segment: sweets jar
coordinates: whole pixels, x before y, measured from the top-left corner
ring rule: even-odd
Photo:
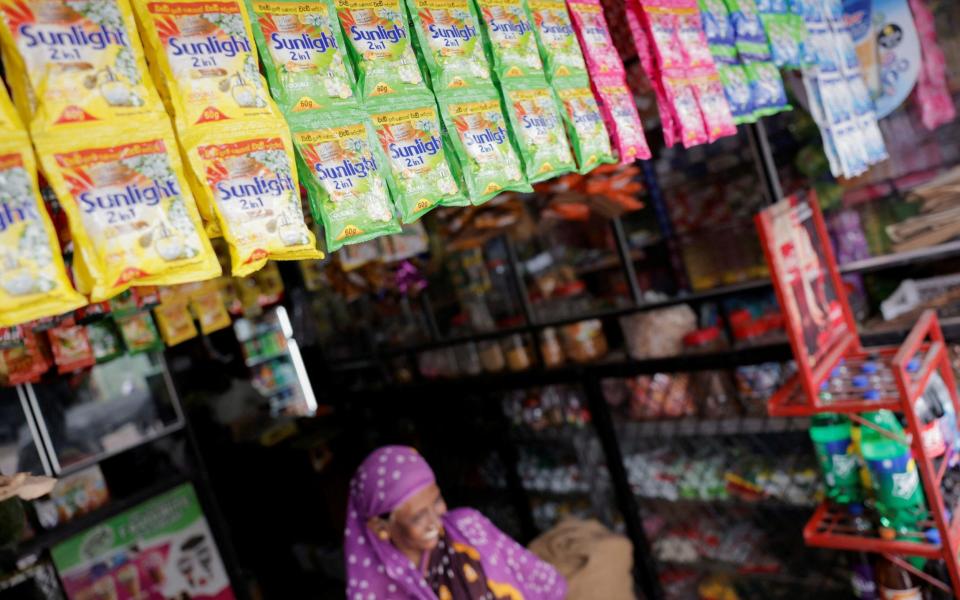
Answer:
[[[549,368],[557,367],[563,364],[565,360],[564,352],[559,340],[556,329],[552,327],[547,327],[540,332],[538,336],[542,359],[544,367]]]
[[[479,353],[479,358],[484,371],[490,373],[498,373],[504,370],[506,364],[506,360],[500,342],[493,340],[486,340],[478,343]]]
[[[522,371],[530,368],[532,362],[531,349],[529,348],[528,341],[524,335],[520,333],[512,333],[501,339],[501,343],[506,360],[507,366],[510,371]]]
[[[563,326],[560,329],[564,352],[570,360],[580,363],[593,361],[605,355],[608,350],[608,345],[603,329],[602,322],[598,319],[590,319]],[[560,305],[564,307],[564,317],[573,317],[589,313],[592,308],[592,300],[585,292],[585,284],[581,281],[575,281],[558,287],[555,295]]]

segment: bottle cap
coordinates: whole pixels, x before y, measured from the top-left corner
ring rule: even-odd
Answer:
[[[929,528],[924,533],[924,537],[929,543],[938,545],[941,544],[941,536],[939,531],[935,528]]]
[[[906,367],[907,371],[912,373],[919,371],[922,363],[921,359],[919,357],[915,357],[909,361]]]
[[[863,388],[867,387],[869,381],[867,377],[863,375],[857,375],[852,378],[852,383],[855,387],[859,388]]]
[[[875,400],[879,400],[881,396],[879,390],[873,389],[865,391],[863,395],[864,399],[873,401]]]
[[[859,503],[852,503],[848,505],[848,511],[851,516],[858,517],[863,515],[865,510],[863,504]]]
[[[861,371],[864,373],[871,374],[877,373],[879,369],[877,363],[873,362],[864,362],[861,367]]]

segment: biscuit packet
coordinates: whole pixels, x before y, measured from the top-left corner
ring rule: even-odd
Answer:
[[[193,0],[133,0],[137,21],[155,80],[161,93],[171,105],[178,134],[182,135],[188,128],[207,123],[277,117],[279,113],[268,93],[266,84],[260,72],[257,52],[243,0],[223,0],[216,2],[200,2]]]
[[[581,174],[585,174],[601,164],[617,163],[600,109],[586,79],[582,78],[563,78],[554,81],[555,90],[563,108],[562,114],[565,122],[568,136]]]
[[[537,41],[548,79],[552,80],[556,77],[575,76],[586,76],[587,72],[586,64],[564,0],[530,0],[528,4],[533,22]]]
[[[357,88],[363,99],[380,96],[413,92],[427,89],[413,48],[403,0],[335,0],[339,18],[350,53],[357,71]]]
[[[470,202],[461,191],[459,165],[441,128],[436,101],[428,91],[403,97],[387,97],[367,104],[366,109],[372,121],[377,138],[387,166],[387,182],[402,223],[412,223],[437,206],[463,206]]]
[[[0,265],[3,275],[0,279],[0,327],[6,327],[71,311],[87,304],[86,299],[75,291],[67,275],[56,233],[39,192],[35,158],[26,132],[6,129],[0,132]],[[0,119],[9,105],[4,92],[0,88]]]
[[[335,6],[332,1],[272,0],[268,1],[246,0],[254,37],[258,46],[272,96],[284,114],[356,104],[353,69],[348,57]]]
[[[514,147],[497,90],[491,86],[441,95],[438,100],[444,122],[459,160],[466,188],[473,204],[480,204],[489,200],[503,191],[532,192],[532,188],[525,177],[520,159]]]
[[[567,173],[576,171],[576,164],[568,142],[560,106],[554,92],[541,77],[505,80],[501,88],[504,104],[523,163],[526,176],[531,184]]]
[[[0,39],[3,45],[4,63],[17,107],[32,131],[38,133],[64,124],[106,122],[122,119],[151,119],[165,111],[149,76],[129,0],[42,0],[27,2],[20,0],[0,0]]]
[[[79,287],[89,287],[91,302],[101,302],[137,285],[165,285],[208,279],[220,275],[219,264],[202,227],[194,199],[186,183],[176,142],[168,122],[142,122],[135,127],[92,127],[82,136],[37,136],[35,142],[45,177],[56,194],[66,215],[74,245]]]
[[[501,81],[508,78],[535,75],[543,75],[544,70],[538,49],[530,15],[523,0],[476,0],[484,26],[486,47],[491,59],[496,77]]]
[[[312,115],[290,120],[301,176],[315,220],[323,224],[327,251],[334,251],[346,244],[357,243],[381,236],[401,232],[401,227],[395,216],[385,174],[386,165],[367,115],[357,109],[345,110]]]
[[[294,155],[286,124],[279,120],[262,119],[244,123],[226,123],[182,136],[183,147],[194,173],[201,177],[200,185],[203,203],[215,214],[219,227],[229,246],[233,277],[244,276],[262,268],[268,260],[290,260],[322,258],[323,254],[317,249],[315,236],[306,224],[302,210]]]
[[[422,58],[430,77],[434,91],[438,93],[447,90],[487,85],[491,83],[491,73],[482,38],[479,17],[471,0],[406,0],[411,19],[418,39]]]

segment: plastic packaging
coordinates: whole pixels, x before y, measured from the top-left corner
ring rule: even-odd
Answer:
[[[181,138],[193,172],[204,177],[199,185],[204,203],[214,214],[225,239],[229,243],[233,277],[249,274],[263,267],[267,260],[289,260],[319,258],[323,256],[316,246],[315,236],[304,221],[291,141],[285,123],[264,119],[239,126],[228,123],[187,134]]]
[[[440,95],[438,100],[442,116],[461,166],[466,188],[473,204],[481,204],[503,191],[532,192],[532,188],[527,181],[501,109],[500,98],[495,88],[490,86]]]
[[[297,148],[302,180],[307,190],[310,206],[316,220],[323,223],[328,251],[333,251],[348,243],[358,243],[383,235],[401,232],[400,225],[394,215],[384,172],[384,161],[367,116],[356,108],[333,113],[304,115],[300,120],[292,119],[293,141]]]
[[[332,0],[311,1],[291,0],[246,0],[254,36],[263,62],[271,93],[283,112],[288,114],[343,105],[355,105],[355,80],[336,12]]]
[[[565,131],[559,103],[552,89],[539,77],[504,80],[501,87],[504,103],[523,163],[527,179],[534,183],[575,171],[576,165]]]
[[[543,73],[543,67],[538,50],[530,15],[523,0],[477,0],[485,30],[485,38],[496,76],[500,81],[513,77],[520,77]]]
[[[491,81],[490,67],[484,48],[479,17],[471,0],[405,0],[419,41],[422,58],[430,77],[435,92],[460,88],[489,85]]]
[[[198,212],[186,183],[173,134],[166,122],[140,125],[136,128],[95,128],[80,137],[36,137],[35,142],[44,173],[66,213],[75,249],[75,261],[82,263],[77,275],[85,274],[93,303],[105,300],[135,285],[165,285],[208,279],[220,275],[220,266],[207,238],[203,234]]]
[[[401,0],[336,0],[337,10],[351,56],[357,69],[358,89],[363,99],[426,89],[417,59],[414,53],[404,6]]]
[[[182,135],[189,127],[205,123],[254,119],[278,116],[277,109],[270,97],[259,69],[258,57],[245,7],[240,0],[213,2],[198,2],[191,0],[168,0],[162,1],[134,0],[135,11],[152,72],[161,94],[172,107],[177,131]]]
[[[530,0],[528,4],[534,24],[537,41],[546,71],[547,78],[551,80],[558,77],[573,76],[586,76],[587,68],[564,0]]]
[[[615,74],[593,77],[592,82],[600,108],[621,163],[630,163],[639,159],[649,159],[651,155],[640,119],[635,100],[622,75]]]
[[[33,132],[45,131],[62,124],[104,122],[127,118],[149,119],[164,112],[160,99],[149,77],[130,4],[127,0],[28,2],[20,0],[0,0],[0,35],[4,48],[4,64],[18,110]]]
[[[6,130],[0,131],[0,260],[3,276],[0,280],[0,326],[6,327],[71,311],[86,304],[86,299],[74,290],[67,276],[55,230],[38,191],[35,160],[26,131]],[[0,89],[0,106],[5,102],[5,93]]]
[[[563,106],[563,113],[568,135],[578,163],[578,169],[581,174],[587,173],[599,165],[616,162],[610,140],[599,107],[586,79],[572,77],[554,81],[555,90]]]
[[[629,357],[639,360],[643,359],[676,356],[683,351],[683,337],[697,328],[697,317],[691,308],[685,305],[677,306],[639,313],[621,318],[620,321]]]
[[[395,205],[403,223],[412,223],[437,206],[462,206],[468,202],[458,185],[458,178],[453,169],[456,163],[440,128],[436,103],[429,91],[401,98],[390,97],[366,104],[366,108],[371,117],[378,140],[389,167],[387,182]]]
[[[603,8],[599,0],[568,0],[568,6],[573,25],[579,39],[588,70],[592,77],[613,74],[621,74],[625,73],[624,67],[613,41],[604,15]]]

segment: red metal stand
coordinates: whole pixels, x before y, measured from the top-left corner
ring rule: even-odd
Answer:
[[[955,410],[959,405],[953,372],[937,317],[934,311],[924,313],[901,346],[863,349],[861,345],[815,197],[811,194],[805,201],[793,196],[757,216],[757,223],[799,372],[768,400],[768,412],[773,416],[810,416],[820,413],[843,413],[865,426],[874,426],[856,414],[884,409],[904,414],[906,422],[905,434],[915,460],[929,509],[929,517],[919,524],[920,530],[899,535],[899,539],[888,540],[857,530],[845,510],[825,503],[819,506],[803,530],[806,545],[843,550],[881,553],[930,584],[946,590],[946,586],[897,557],[912,556],[944,560],[954,589],[960,592],[960,508],[944,504],[942,485],[951,455],[960,449],[951,446],[941,457],[932,457],[923,443],[923,423],[916,409],[935,371],[943,378]],[[824,386],[841,363],[852,366],[867,359],[887,365],[894,374],[894,384],[887,383],[874,398],[832,396]],[[810,288],[818,286],[819,298],[841,306],[830,323],[815,322],[803,311],[811,305]],[[939,532],[940,544],[930,543],[924,533],[931,528]],[[799,245],[808,245],[805,264],[797,257]],[[823,305],[812,310],[828,312]]]

